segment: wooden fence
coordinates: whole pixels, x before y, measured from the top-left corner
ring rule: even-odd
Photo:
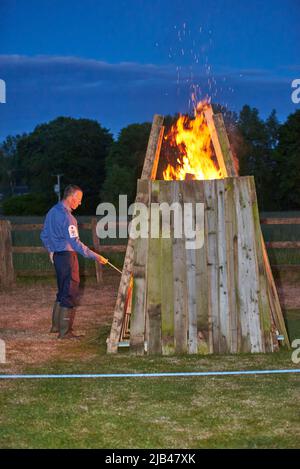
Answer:
[[[13,262],[13,254],[45,254],[46,252],[45,248],[41,246],[14,246],[12,240],[12,232],[16,232],[20,231],[24,232],[41,231],[43,228],[43,224],[16,224],[6,220],[0,220],[0,288],[6,289],[13,285],[15,281],[16,273]],[[115,245],[101,244],[96,232],[97,218],[92,218],[90,223],[79,223],[79,229],[92,230],[92,239],[93,245],[88,247],[94,251],[100,253],[105,256],[109,253],[125,253],[126,249],[126,245]],[[102,283],[102,265],[95,261],[95,267],[97,282]],[[40,271],[40,275],[49,275],[53,274],[53,270]],[[27,271],[27,275],[36,273],[37,272]]]
[[[42,246],[14,246],[12,242],[12,231],[39,231],[43,229],[43,224],[12,224],[7,220],[0,220],[0,288],[5,289],[9,288],[14,284],[15,276],[15,271],[13,263],[13,253],[30,254],[39,254],[47,252]],[[97,222],[96,218],[92,218],[90,223],[83,223],[78,225],[80,229],[92,230],[93,247],[90,248],[104,255],[111,253],[126,253],[126,245],[116,245],[100,244],[100,241],[96,234],[96,226]],[[262,225],[296,225],[300,224],[300,218],[264,218],[260,220]],[[300,241],[271,241],[265,243],[267,248],[278,249],[300,249]],[[98,283],[102,281],[102,266],[96,263],[96,275]],[[49,270],[46,274],[54,273]]]

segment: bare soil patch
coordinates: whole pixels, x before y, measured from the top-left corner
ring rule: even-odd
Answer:
[[[96,343],[102,327],[111,324],[118,288],[120,276],[110,274],[105,276],[103,284],[99,285],[93,280],[89,279],[81,284],[81,292],[79,305],[76,309],[76,314],[74,324],[74,332],[85,335],[80,341],[74,340],[61,340],[57,338],[57,334],[50,333],[52,310],[56,295],[56,284],[51,278],[48,284],[44,279],[40,282],[22,282],[18,281],[16,287],[10,292],[0,292],[0,338],[6,342],[6,365],[0,365],[1,372],[21,372],[27,365],[40,364],[57,359],[84,361],[97,353],[97,347],[88,347],[92,343]]]
[[[108,331],[112,321],[114,308],[120,279],[120,275],[108,272],[104,276],[104,281],[102,285],[98,285],[92,278],[81,283],[81,294],[80,303],[77,309],[74,325],[75,332],[86,334],[81,341],[59,340],[56,334],[50,334],[52,308],[56,293],[56,287],[54,279],[31,282],[18,282],[12,292],[0,292],[0,338],[6,341],[6,355],[7,363],[0,365],[0,372],[17,373],[25,369],[28,365],[38,365],[58,359],[83,362],[99,355],[99,335],[104,327]],[[277,284],[278,292],[282,307],[286,309],[295,309],[300,308],[300,291],[298,283],[283,283],[282,281]]]

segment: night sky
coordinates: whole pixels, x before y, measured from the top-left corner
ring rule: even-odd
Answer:
[[[275,108],[281,121],[300,106],[291,102],[291,81],[300,77],[300,0],[209,0],[69,0],[0,0],[0,79],[5,80],[7,89],[6,104],[0,104],[0,142],[8,135],[31,131],[37,125],[62,115],[95,119],[116,135],[121,128],[131,123],[151,121],[154,113],[168,114],[191,111],[190,95],[195,86],[200,99],[208,94],[213,101],[227,106],[231,110],[238,112],[245,103],[257,107],[264,119]]]

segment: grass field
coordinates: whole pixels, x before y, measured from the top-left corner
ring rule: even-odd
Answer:
[[[287,374],[282,375],[268,375],[174,378],[138,378],[39,380],[0,380],[0,448],[241,448],[300,448],[300,374]],[[300,364],[292,363],[292,351],[283,350],[275,354],[266,354],[216,356],[134,357],[124,350],[116,356],[106,355],[106,341],[111,324],[107,322],[97,333],[72,346],[77,355],[77,360],[71,359],[67,349],[58,359],[49,358],[48,362],[38,365],[27,365],[22,371],[26,373],[107,373],[146,372],[281,369],[300,368]],[[299,226],[264,226],[265,240],[300,240]],[[27,256],[17,255],[14,260],[17,269],[49,269],[47,255]],[[300,308],[285,310],[286,321],[291,340],[300,337]],[[300,250],[285,250],[281,255],[277,249],[274,255],[269,251],[271,262],[277,264],[300,264]],[[20,245],[39,245],[38,234],[15,233],[14,243]],[[114,263],[122,265],[122,258],[109,256]],[[82,233],[82,240],[90,244],[89,233]],[[300,216],[290,213],[285,216]]]
[[[300,448],[299,373],[282,375],[256,375],[250,376],[143,378],[67,379],[0,381],[1,392],[0,397],[0,448],[220,448]],[[114,356],[105,355],[105,340],[109,332],[109,325],[101,329],[101,336],[85,342],[84,347],[97,353],[96,358],[71,363],[66,357],[37,367],[27,366],[26,373],[107,373],[228,370],[287,369],[300,367],[291,361],[291,351],[281,351],[275,354],[238,355],[216,356],[136,357],[124,352]],[[300,310],[292,310],[287,315],[291,338],[300,337]]]

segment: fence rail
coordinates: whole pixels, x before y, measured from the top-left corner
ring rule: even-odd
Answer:
[[[41,246],[13,246],[11,233],[15,231],[29,232],[42,230],[43,224],[36,223],[28,224],[20,224],[12,223],[7,220],[0,220],[0,288],[7,288],[14,283],[15,276],[15,272],[13,264],[13,254],[41,254],[47,251]],[[126,253],[126,245],[116,245],[100,244],[100,241],[96,234],[96,227],[97,221],[94,216],[89,223],[80,223],[78,228],[92,231],[92,236],[93,244],[90,248],[97,252],[104,254],[111,253]],[[295,218],[262,218],[260,221],[262,225],[296,225],[300,224],[300,217]],[[267,248],[278,249],[300,249],[300,241],[271,241],[265,243]],[[97,281],[102,282],[102,266],[96,262],[95,264]],[[34,270],[28,270],[27,273],[23,270],[22,274],[33,274]],[[39,272],[41,276],[51,271]],[[298,264],[293,267],[300,267]]]

